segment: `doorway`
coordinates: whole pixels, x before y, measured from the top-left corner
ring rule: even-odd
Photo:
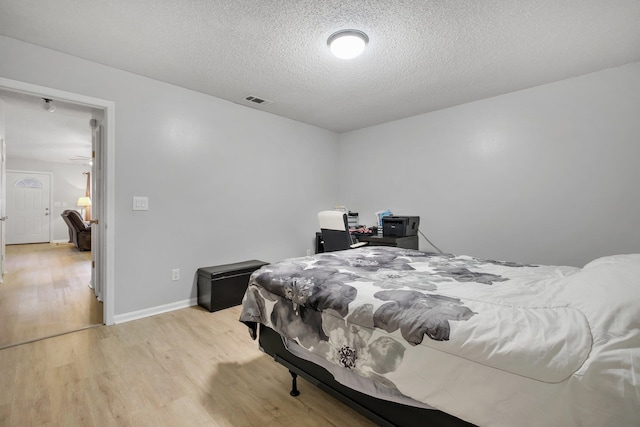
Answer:
[[[106,233],[106,225],[113,216],[112,204],[113,196],[113,175],[114,167],[108,162],[109,154],[113,153],[113,136],[115,128],[113,121],[114,106],[112,102],[6,79],[0,77],[0,99],[5,91],[26,94],[39,99],[44,97],[62,102],[100,110],[104,114],[100,123],[100,133],[103,138],[103,145],[94,148],[95,157],[92,159],[99,164],[92,167],[92,175],[99,184],[97,197],[92,202],[93,213],[92,236],[95,230],[98,251],[83,252],[71,247],[68,243],[49,238],[42,243],[8,246],[6,271],[19,271],[25,265],[35,266],[34,271],[26,271],[32,277],[26,281],[32,283],[37,275],[49,277],[49,290],[32,290],[33,294],[43,300],[55,300],[56,289],[63,289],[65,284],[81,282],[85,285],[101,286],[102,309],[97,314],[95,308],[89,309],[92,324],[98,320],[100,324],[113,324],[113,314],[112,301],[113,289],[112,276],[113,272],[112,255],[113,227]],[[36,268],[46,258],[53,260],[48,270]],[[11,257],[24,260],[13,264]],[[74,324],[74,330],[81,329],[83,325]],[[41,334],[35,332],[33,339],[39,339]],[[62,268],[69,268],[68,272],[60,274]],[[28,306],[29,302],[22,302],[23,308]],[[59,301],[51,305],[64,305]],[[5,126],[11,126],[11,121],[7,121]],[[4,138],[8,145],[12,140]],[[94,252],[100,255],[93,259]],[[91,122],[91,128],[95,127],[95,122]],[[61,248],[67,252],[54,250]],[[7,183],[6,176],[2,184]],[[6,286],[6,280],[0,286]],[[66,332],[60,331],[53,334]]]

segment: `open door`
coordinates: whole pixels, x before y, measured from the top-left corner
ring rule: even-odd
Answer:
[[[92,217],[90,221],[91,225],[91,248],[92,258],[91,285],[98,300],[103,302],[103,285],[104,281],[103,270],[104,263],[103,254],[101,248],[101,237],[99,223],[104,216],[101,190],[102,188],[102,152],[104,131],[102,123],[98,119],[93,119],[89,122],[92,129],[92,170],[91,175],[93,178],[91,181]]]
[[[7,218],[6,215],[6,195],[5,191],[6,187],[6,177],[5,173],[6,165],[6,152],[5,133],[4,110],[4,102],[0,99],[0,283],[2,283],[5,270],[5,222]]]
[[[93,179],[92,184],[93,190],[92,199],[94,221],[99,222],[92,231],[92,251],[93,263],[91,285],[97,287],[96,294],[99,300],[103,302],[104,323],[108,325],[114,324],[114,255],[113,245],[115,230],[113,225],[114,207],[115,165],[114,161],[115,133],[115,102],[36,85],[0,77],[0,90],[5,89],[30,94],[39,97],[53,98],[96,108],[96,122],[92,121],[91,128],[95,130],[94,160],[92,170]],[[3,208],[4,200],[0,200],[0,208]],[[4,180],[0,172],[0,181]]]

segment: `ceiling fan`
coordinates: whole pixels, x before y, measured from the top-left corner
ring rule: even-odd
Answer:
[[[68,160],[74,161],[78,161],[85,162],[91,165],[92,165],[93,160],[92,157],[88,156],[85,156],[77,155],[73,157]]]

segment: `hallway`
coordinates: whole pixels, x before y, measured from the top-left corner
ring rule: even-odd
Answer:
[[[4,282],[0,284],[0,348],[70,332],[103,323],[103,308],[89,286],[91,274],[91,252],[80,252],[72,244],[62,243],[44,243],[40,244],[10,245],[6,247],[6,272]]]

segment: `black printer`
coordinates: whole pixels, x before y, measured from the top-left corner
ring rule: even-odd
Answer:
[[[383,236],[404,237],[417,235],[420,220],[420,216],[386,216],[382,218]]]

